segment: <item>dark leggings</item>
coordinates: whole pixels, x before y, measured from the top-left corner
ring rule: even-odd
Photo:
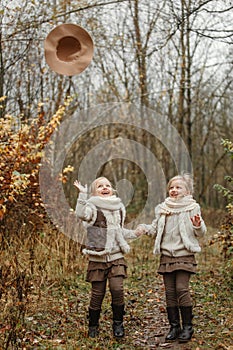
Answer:
[[[92,282],[91,298],[90,303],[90,308],[96,310],[100,310],[106,291],[107,279],[103,281]],[[109,287],[112,299],[112,304],[119,305],[123,305],[124,303],[123,278],[124,280],[123,276],[115,276],[117,277],[112,277],[108,279],[109,283]]]
[[[182,306],[190,306],[192,305],[192,301],[189,288],[189,282],[191,274],[192,273],[182,270],[178,270],[170,273],[165,273],[163,276],[164,283],[165,287],[166,301],[167,307]]]

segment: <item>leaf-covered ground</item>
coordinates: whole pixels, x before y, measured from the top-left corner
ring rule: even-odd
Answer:
[[[125,327],[126,334],[124,339],[118,341],[113,338],[112,333],[111,306],[110,293],[107,292],[103,305],[100,323],[100,336],[94,340],[87,337],[87,314],[89,299],[90,285],[85,282],[85,272],[75,275],[64,275],[59,279],[47,281],[39,288],[35,281],[30,284],[30,291],[22,304],[12,305],[12,313],[5,320],[1,319],[0,330],[1,349],[66,349],[70,350],[87,349],[175,349],[180,350],[219,349],[233,350],[232,299],[232,267],[224,263],[218,250],[206,247],[198,257],[199,267],[199,273],[192,277],[191,287],[194,304],[194,323],[195,331],[192,341],[185,344],[173,343],[168,343],[163,340],[169,328],[167,320],[162,279],[157,273],[158,259],[151,255],[151,241],[146,236],[134,243],[132,251],[127,257],[128,265],[128,278],[125,282],[125,300],[126,304]],[[2,299],[1,307],[8,301]],[[83,258],[80,256],[80,264],[84,264]]]

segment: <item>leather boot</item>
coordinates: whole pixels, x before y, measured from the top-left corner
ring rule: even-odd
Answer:
[[[176,340],[179,335],[181,330],[180,326],[180,322],[179,311],[178,307],[167,307],[167,313],[170,326],[171,326],[168,334],[167,335],[165,339],[167,341],[172,341]]]
[[[192,306],[180,306],[181,315],[182,321],[182,330],[178,338],[179,342],[186,342],[190,340],[191,339],[194,332],[192,322],[193,315],[192,312]]]
[[[113,334],[116,338],[120,338],[124,337],[124,329],[123,322],[124,308],[124,304],[122,305],[118,305],[112,304],[113,318]]]
[[[89,308],[89,322],[88,335],[90,338],[94,338],[98,335],[99,331],[99,319],[101,310],[96,310]]]

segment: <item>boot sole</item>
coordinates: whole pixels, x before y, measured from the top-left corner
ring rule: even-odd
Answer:
[[[178,339],[179,343],[186,343],[190,341],[191,339],[191,338],[187,340],[182,340]]]
[[[192,337],[192,336],[188,339],[181,339],[177,338],[177,339],[179,342],[180,343],[185,343],[190,341]],[[192,335],[193,335],[193,334],[192,333]]]

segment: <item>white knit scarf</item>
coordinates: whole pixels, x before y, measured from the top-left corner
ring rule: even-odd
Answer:
[[[192,195],[186,195],[186,196],[179,198],[176,199],[176,198],[167,197],[164,202],[159,205],[160,212],[161,214],[165,214],[180,213],[192,210],[194,209],[196,205],[196,201],[193,199]]]
[[[87,225],[93,225],[96,220],[97,214],[97,210],[100,209],[105,217],[107,226],[107,234],[105,248],[103,251],[96,251],[85,249],[83,251],[84,254],[88,254],[102,256],[111,253],[113,246],[114,241],[116,240],[122,252],[125,253],[129,252],[130,248],[123,236],[123,227],[125,216],[125,208],[120,198],[114,195],[107,197],[93,196],[88,199],[86,203],[92,208],[93,212],[93,217],[91,221]]]
[[[184,245],[188,251],[193,252],[198,252],[201,250],[199,245],[191,240],[186,231],[186,227],[185,222],[187,219],[187,213],[197,207],[197,203],[190,194],[186,196],[181,198],[176,199],[170,198],[171,197],[166,198],[164,202],[158,205],[156,212],[160,216],[158,222],[158,231],[154,247],[154,254],[160,254],[160,246],[165,225],[166,215],[175,214],[179,215],[179,231]]]

